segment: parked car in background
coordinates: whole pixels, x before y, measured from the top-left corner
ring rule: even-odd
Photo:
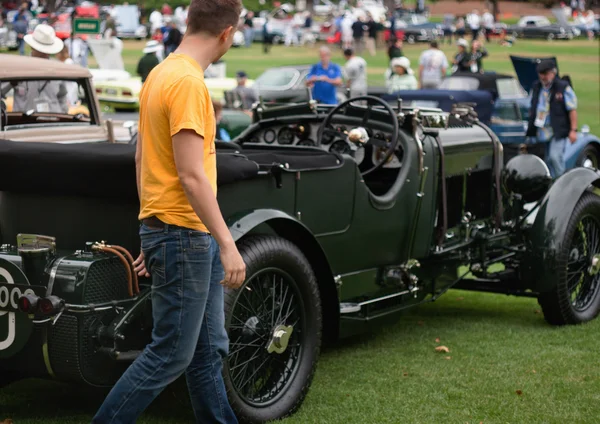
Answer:
[[[570,25],[558,24],[552,24],[548,18],[544,16],[524,16],[514,25],[509,25],[506,30],[508,34],[510,34],[516,38],[545,39],[551,41],[557,39],[572,39],[579,35],[580,31],[576,28]]]
[[[445,78],[438,90],[415,90],[401,91],[382,97],[393,104],[400,99],[412,106],[439,108],[447,112],[467,106],[473,107],[480,121],[491,128],[504,147],[504,157],[506,161],[523,151],[528,151],[544,159],[547,145],[526,137],[527,123],[530,110],[531,98],[530,93],[532,84],[537,78],[536,66],[538,58],[511,56],[517,77],[505,74],[487,73],[482,74],[470,73],[456,73]],[[600,165],[600,139],[589,131],[589,127],[583,123],[579,129],[576,142],[567,146],[564,154],[567,169],[583,166],[598,169]]]
[[[306,85],[306,78],[312,66],[307,64],[301,65],[290,65],[268,68],[256,79],[253,86],[265,103],[287,103],[304,102],[308,100],[310,95]],[[386,92],[385,87],[369,86],[367,93],[370,95],[379,96]],[[337,92],[337,98],[339,102],[343,101],[347,99],[347,90],[342,87],[338,87]]]

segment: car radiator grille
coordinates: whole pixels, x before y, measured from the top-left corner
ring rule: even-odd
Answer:
[[[123,264],[117,257],[113,256],[104,260],[97,261],[90,265],[86,279],[84,297],[83,296],[84,303],[97,303],[128,298],[127,283],[127,274]]]

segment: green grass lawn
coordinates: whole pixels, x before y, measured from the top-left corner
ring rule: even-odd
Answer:
[[[509,55],[536,56],[548,56],[553,55],[557,57],[561,74],[570,74],[579,102],[579,124],[589,124],[592,133],[600,135],[600,45],[598,40],[593,41],[583,40],[549,42],[545,41],[518,41],[513,47],[503,47],[495,42],[486,45],[490,55],[484,61],[485,70],[514,74]],[[227,67],[228,76],[234,77],[236,70],[245,70],[251,78],[256,78],[268,67],[291,64],[307,64],[319,61],[317,48],[305,48],[274,46],[269,54],[264,54],[260,45],[255,43],[250,49],[240,48],[232,48],[224,57]],[[369,85],[384,85],[384,74],[388,61],[386,51],[380,50],[374,58],[365,53],[364,57],[368,63]],[[126,68],[129,72],[134,73],[144,42],[127,42],[123,55]],[[404,53],[411,61],[411,65],[416,72],[420,53],[426,48],[426,44],[405,45]],[[457,48],[453,45],[444,44],[442,47],[449,60],[453,57]],[[335,49],[333,61],[340,64],[345,62],[340,50]]]
[[[322,354],[311,390],[302,408],[284,423],[355,423],[359,424],[392,423],[501,423],[546,424],[597,423],[600,415],[600,366],[597,359],[600,321],[574,327],[556,328],[546,324],[535,300],[451,290],[436,302],[411,310],[386,327],[326,349]],[[31,380],[16,383],[0,391],[0,419],[11,417],[16,424],[89,422],[103,398],[102,394],[64,384]],[[138,422],[148,424],[193,422],[184,382],[179,381],[165,391]],[[434,348],[441,345],[449,347],[450,353],[437,353]]]
[[[545,323],[535,300],[451,290],[438,301],[407,312],[398,320],[365,336],[342,342],[323,351],[311,390],[302,408],[284,423],[358,423],[476,423],[546,424],[600,423],[600,363],[598,359],[600,320],[574,327],[554,328]],[[19,382],[0,390],[0,422],[5,418],[12,418],[16,424],[45,423],[88,423],[103,399],[103,394],[64,384],[34,380]],[[511,48],[489,45],[490,56],[485,62],[486,69],[513,73],[508,55],[557,55],[562,73],[571,74],[579,101],[580,123],[588,123],[594,133],[600,134],[599,43],[580,40],[571,42],[519,42]],[[242,68],[254,79],[266,68],[283,64],[315,62],[319,56],[316,49],[274,47],[270,55],[264,55],[257,44],[250,49],[233,49],[225,56],[230,76]],[[139,422],[144,423],[187,423],[193,420],[184,383],[180,381],[165,391]],[[368,57],[370,84],[382,84],[387,58],[382,50],[375,58]],[[128,42],[124,54],[127,69],[133,73],[144,43]],[[415,66],[423,45],[406,46],[405,53]],[[437,353],[434,348],[439,345],[448,346],[450,353]],[[335,51],[335,62],[343,63],[342,53]],[[455,46],[443,46],[450,58]]]

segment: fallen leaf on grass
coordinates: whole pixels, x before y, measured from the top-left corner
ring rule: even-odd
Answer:
[[[409,373],[405,372],[404,371],[403,376],[407,377],[405,376],[408,376],[408,374]]]
[[[520,396],[521,396],[523,392],[521,391],[523,390],[516,390],[516,394]]]
[[[535,310],[534,312],[535,314],[539,314],[542,312],[539,310]]]
[[[449,348],[445,346],[438,346],[434,348],[437,352],[441,352],[448,353],[450,352]]]
[[[459,301],[464,300],[464,297],[458,297],[455,299]]]
[[[420,326],[423,326],[424,325],[424,321],[419,321],[416,323]]]
[[[435,341],[436,343],[440,343],[440,338],[436,338]]]
[[[451,356],[446,356],[445,358],[446,360],[450,360],[451,358]]]
[[[532,370],[533,373],[536,373],[536,370]]]

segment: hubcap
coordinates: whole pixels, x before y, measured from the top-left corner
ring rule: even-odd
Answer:
[[[583,167],[591,168],[595,168],[595,163],[593,159],[589,157],[586,157],[583,162]]]
[[[287,348],[289,341],[291,335],[293,331],[293,326],[288,326],[280,325],[275,328],[267,349],[268,352],[271,353],[275,352],[279,354],[283,353]]]
[[[597,274],[600,270],[600,254],[597,254],[592,257],[591,264],[588,271],[591,276],[593,276]]]

